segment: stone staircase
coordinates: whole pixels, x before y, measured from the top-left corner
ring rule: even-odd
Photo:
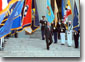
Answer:
[[[31,36],[30,34],[30,38],[35,38],[39,39],[37,38],[41,39],[41,30],[38,30],[33,33],[32,34]]]

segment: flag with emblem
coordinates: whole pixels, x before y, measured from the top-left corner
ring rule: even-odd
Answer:
[[[72,14],[72,12],[70,0],[67,0],[66,9],[65,7],[66,13],[66,17],[67,17]]]
[[[50,2],[50,0],[47,0],[47,9],[46,14],[47,12],[46,17],[49,23],[52,23],[55,18],[55,17],[52,10]]]
[[[20,5],[18,7],[16,12],[15,13],[12,26],[11,30],[16,30],[22,28],[21,26],[22,18],[21,14],[24,2],[24,0],[22,0]]]
[[[73,26],[73,30],[77,32],[79,31],[80,27],[78,21],[78,11],[77,6],[75,1],[74,6],[74,13]]]
[[[16,12],[20,6],[21,2],[22,1],[18,1],[14,9],[8,19],[5,23],[5,25],[0,28],[0,38],[4,37],[5,36],[11,32],[11,31],[13,20],[15,16]]]
[[[37,5],[37,0],[33,0],[32,3],[32,9],[33,7],[32,12],[32,24],[31,29],[32,27],[32,32],[34,32],[38,29],[40,25],[39,24],[39,17]]]
[[[23,28],[28,27],[31,25],[31,19],[32,21],[31,17],[32,18],[31,12],[32,13],[31,9],[32,5],[32,0],[28,0],[24,1],[27,3],[25,3],[24,12],[23,11],[24,14],[22,22],[22,26]]]

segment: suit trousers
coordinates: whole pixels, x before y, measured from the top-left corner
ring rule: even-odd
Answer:
[[[45,34],[45,31],[43,29],[41,32],[42,36],[42,40],[46,39],[44,38]]]
[[[75,48],[78,48],[79,46],[79,33],[75,34],[77,33],[74,33],[74,38]]]
[[[54,43],[57,43],[57,32],[53,32],[54,34]]]
[[[46,44],[48,50],[49,47],[52,43],[53,42],[51,33],[47,35],[45,35],[46,37]]]

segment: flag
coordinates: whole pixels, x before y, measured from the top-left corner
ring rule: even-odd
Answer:
[[[18,1],[19,0],[0,0],[0,14],[2,14],[8,10],[11,5]]]
[[[3,18],[1,22],[0,27],[2,27],[8,19],[15,7],[17,3],[17,2],[13,4],[12,3],[12,7],[11,5],[8,11],[4,13],[5,17],[4,15]]]
[[[6,21],[4,26],[0,28],[0,38],[4,37],[5,36],[11,32],[12,22],[13,24],[13,19],[15,16],[15,14],[19,5],[20,5],[21,1],[18,1],[13,11],[9,17],[7,21]]]
[[[72,14],[72,12],[70,0],[68,0],[66,6],[65,11],[66,9],[66,15],[67,17]]]
[[[55,18],[55,17],[52,10],[50,2],[50,0],[47,0],[47,9],[46,13],[47,11],[46,17],[49,23],[52,23]]]
[[[39,24],[39,16],[38,12],[37,3],[36,2],[38,1],[34,0],[32,2],[32,9],[33,7],[32,13],[33,19],[32,17],[32,22],[31,29],[32,27],[32,32],[34,32],[38,29],[40,25]]]
[[[0,0],[0,12],[5,9],[11,0]],[[4,12],[0,14],[0,24],[1,24],[5,16],[5,14],[8,12]],[[8,9],[9,9],[9,8],[8,7]]]
[[[4,12],[1,16],[0,14],[0,24],[1,24],[5,16],[5,14]]]
[[[25,31],[30,33],[29,31],[31,31],[31,30],[29,30],[29,28],[31,29],[31,23],[32,23],[32,10],[31,10],[32,9],[32,0],[26,0],[24,1],[23,10],[22,10],[22,17],[23,19],[22,19],[22,28],[18,29],[18,32],[22,31],[24,29]],[[28,29],[28,30],[27,30]]]
[[[32,18],[31,20],[32,16],[32,11],[31,10],[32,4],[32,0],[26,0],[26,2],[24,10],[24,14],[22,24],[23,29],[24,28],[30,26],[31,24]]]
[[[64,13],[65,13],[64,16],[64,22],[65,20],[68,16],[72,14],[72,12],[70,0],[67,0],[67,2]]]
[[[22,18],[21,14],[24,2],[24,0],[22,0],[21,4],[19,5],[16,12],[15,11],[15,16],[14,17],[12,26],[11,30],[16,30],[22,28],[21,26]]]
[[[76,4],[76,3],[75,1],[74,8],[74,14],[73,25],[73,30],[77,32],[78,32],[78,31],[80,27],[79,28],[78,17],[78,10]]]
[[[57,24],[58,20],[57,16],[58,10],[58,8],[56,0],[55,1],[54,5],[55,4],[54,16],[55,14],[55,27]]]
[[[63,20],[64,18],[65,13],[64,15],[65,10],[65,7],[64,0],[62,0],[62,16]]]

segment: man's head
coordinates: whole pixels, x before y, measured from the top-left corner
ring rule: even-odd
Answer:
[[[43,21],[45,18],[45,16],[42,16]]]

